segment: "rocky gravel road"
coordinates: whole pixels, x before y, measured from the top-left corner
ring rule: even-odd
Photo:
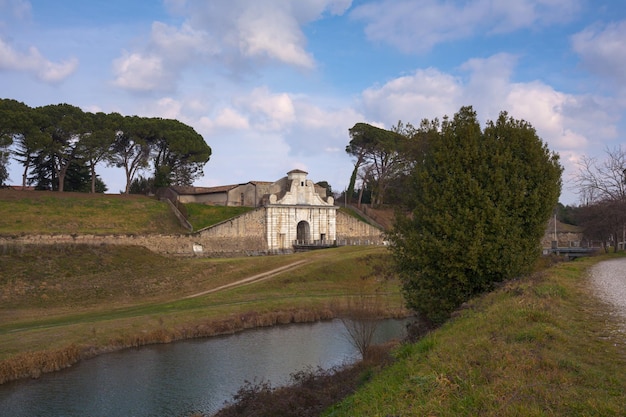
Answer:
[[[590,281],[593,292],[597,296],[612,307],[611,315],[616,319],[614,322],[617,327],[614,331],[620,334],[622,340],[616,340],[614,333],[612,337],[616,343],[622,344],[626,344],[626,259],[615,259],[601,262],[591,268],[590,273]]]
[[[615,307],[616,311],[626,319],[626,259],[617,259],[602,262],[591,268],[590,277],[594,293],[598,295],[603,301],[607,302]]]

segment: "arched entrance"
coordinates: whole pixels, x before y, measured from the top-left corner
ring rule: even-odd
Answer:
[[[310,226],[308,222],[306,221],[300,221],[297,225],[297,242],[300,244],[305,244],[309,243],[310,239]]]

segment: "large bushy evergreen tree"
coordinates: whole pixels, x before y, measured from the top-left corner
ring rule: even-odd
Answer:
[[[551,153],[528,122],[511,119],[505,112],[482,131],[472,107],[462,107],[452,120],[445,117],[441,125],[436,121],[421,123],[428,138],[426,149],[415,163],[407,181],[406,202],[410,215],[398,215],[391,238],[393,256],[401,275],[407,304],[425,319],[435,323],[445,321],[452,311],[473,296],[492,288],[494,284],[529,271],[540,253],[540,239],[544,232],[546,223],[560,196],[562,168],[557,154]]]

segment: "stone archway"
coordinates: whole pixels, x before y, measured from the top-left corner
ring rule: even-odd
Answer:
[[[305,244],[310,242],[310,226],[308,222],[306,221],[300,221],[297,225],[297,240],[299,243],[303,243]]]

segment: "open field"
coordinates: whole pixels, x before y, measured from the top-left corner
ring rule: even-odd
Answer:
[[[247,328],[283,323],[328,319],[342,314],[351,304],[352,298],[370,294],[381,294],[381,316],[407,316],[397,282],[381,280],[371,274],[375,263],[383,261],[387,255],[385,249],[374,247],[346,247],[291,255],[224,259],[173,259],[157,255],[138,247],[52,245],[36,247],[29,246],[5,247],[0,255],[0,381],[36,375],[43,371],[55,370],[92,355],[114,349],[231,332]],[[277,272],[266,280],[230,287],[213,293],[208,290],[296,263],[296,267]]]

